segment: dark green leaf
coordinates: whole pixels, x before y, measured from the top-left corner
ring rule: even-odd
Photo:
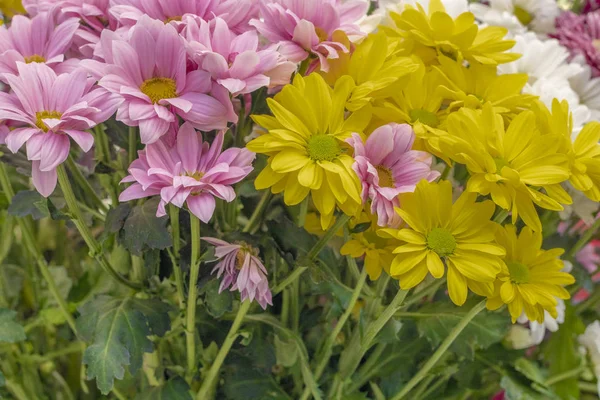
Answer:
[[[25,340],[26,338],[25,332],[22,326],[16,322],[15,323],[16,312],[8,309],[0,308],[0,342],[13,343]]]
[[[175,378],[170,380],[164,385],[144,391],[136,396],[135,400],[192,400],[192,398],[189,385],[180,377]]]
[[[532,361],[525,358],[521,358],[515,362],[514,368],[530,380],[539,384],[544,385],[546,378],[543,373],[540,369],[538,365]]]
[[[219,293],[219,288],[220,282],[216,279],[212,279],[201,288],[200,292],[205,295],[204,300],[207,312],[215,318],[219,318],[227,312],[233,311],[232,310],[233,297],[231,292],[227,289]]]
[[[118,205],[116,208],[111,208],[108,212],[106,216],[105,225],[105,230],[110,233],[117,233],[124,227],[125,221],[129,215],[131,211],[131,206],[126,203]]]
[[[500,385],[505,391],[504,395],[506,400],[549,400],[553,397],[549,397],[547,392],[544,394],[537,392],[513,378],[509,376],[504,376],[501,380]]]
[[[95,166],[94,172],[96,174],[114,174],[115,172],[114,168],[104,163],[100,162]]]
[[[158,205],[158,199],[151,199],[142,205],[134,207],[124,224],[123,228],[122,241],[123,245],[133,254],[141,257],[145,247],[153,249],[164,249],[172,245],[172,239],[167,227],[168,217],[156,218],[156,212]]]
[[[52,219],[57,221],[60,220],[69,220],[71,219],[69,215],[56,207],[56,205],[49,199],[47,199],[47,208],[49,212]]]
[[[96,378],[98,387],[103,394],[107,394],[112,389],[115,378],[122,379],[125,371],[125,367],[129,365],[129,370],[132,375],[141,367],[143,354],[153,352],[154,348],[147,336],[154,335],[162,336],[170,329],[169,306],[156,299],[136,299],[128,298],[122,299],[105,296],[100,296],[80,308],[80,317],[77,321],[78,330],[82,337],[93,344],[85,350],[83,361],[87,366],[87,375],[88,379]]]
[[[4,387],[5,385],[5,378],[1,370],[0,373],[0,387]]]
[[[291,367],[297,363],[298,357],[298,347],[295,341],[291,339],[285,340],[280,339],[276,334],[274,341],[275,346],[277,363],[285,367]]]
[[[355,234],[363,232],[369,229],[372,224],[371,222],[365,222],[367,223],[362,223],[355,226],[350,232]]]
[[[47,204],[48,200],[41,195],[36,191],[19,191],[14,197],[8,209],[8,214],[20,217],[25,217],[31,215],[36,220],[50,216],[50,212]]]
[[[226,373],[225,378],[224,391],[228,400],[276,400],[289,399],[289,396],[287,396],[271,376],[253,369],[249,366],[240,367],[236,365],[233,370]]]

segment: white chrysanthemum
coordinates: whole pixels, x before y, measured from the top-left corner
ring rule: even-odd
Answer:
[[[555,0],[490,0],[488,5],[476,3],[470,5],[470,9],[477,19],[486,25],[502,26],[508,29],[513,34],[521,33],[528,29],[541,34],[549,33],[553,31],[555,26],[555,20],[561,12]]]
[[[535,321],[530,322],[524,314],[516,320],[521,324],[529,323],[529,341],[525,341],[522,343],[528,343],[525,347],[520,348],[525,348],[540,344],[543,340],[547,331],[556,332],[559,328],[559,324],[564,323],[565,315],[565,302],[561,299],[557,299],[558,304],[556,308],[558,313],[558,315],[556,319],[551,316],[547,311],[545,311],[544,322],[540,323]]]
[[[595,221],[595,217],[600,210],[600,205],[596,202],[590,199],[581,192],[572,187],[569,183],[566,183],[565,188],[573,200],[572,204],[564,206],[564,210],[560,211],[559,214],[561,220],[565,221],[570,220],[574,215],[588,225],[592,225]]]
[[[592,120],[600,120],[600,77],[592,78],[591,70],[582,56],[574,58],[573,63],[581,66],[582,68],[578,73],[571,77],[569,79],[570,84],[575,93],[579,96],[579,102],[589,108],[591,112],[591,116]]]
[[[585,332],[579,336],[579,343],[586,349],[589,356],[594,367],[594,372],[598,380],[598,388],[600,393],[600,321],[596,320],[591,324],[587,326]]]

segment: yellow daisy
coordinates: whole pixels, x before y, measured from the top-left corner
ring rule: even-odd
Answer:
[[[11,17],[17,14],[24,14],[25,10],[22,5],[21,0],[0,0],[0,11],[4,16]],[[0,19],[0,25],[3,23]]]
[[[493,292],[493,284],[502,267],[501,257],[506,251],[495,243],[495,232],[497,225],[490,220],[496,208],[491,201],[476,202],[477,194],[464,192],[456,202],[452,203],[452,185],[447,180],[436,184],[423,181],[418,184],[414,193],[401,194],[400,199],[401,208],[396,210],[409,227],[405,229],[380,229],[379,234],[385,237],[395,238],[401,242],[393,251],[396,255],[390,267],[390,275],[398,279],[402,289],[409,289],[421,283],[429,273],[436,279],[442,278],[447,267],[448,290],[451,300],[458,305],[462,305],[466,301],[468,289],[482,296],[490,296]]]
[[[392,260],[393,256],[387,249],[389,244],[389,240],[379,237],[374,230],[369,230],[361,233],[352,234],[350,240],[343,245],[340,251],[341,255],[349,255],[354,258],[359,258],[364,256],[364,265],[371,280],[377,280],[384,269],[389,274],[389,267]]]
[[[561,204],[571,204],[571,197],[558,185],[570,178],[567,155],[563,153],[564,142],[561,136],[551,133],[542,134],[536,122],[536,115],[531,111],[524,111],[516,117],[505,130],[502,115],[494,113],[490,103],[486,103],[482,110],[462,109],[458,112],[451,114],[447,121],[448,134],[440,138],[440,145],[445,154],[453,160],[466,166],[471,176],[467,184],[467,191],[484,195],[491,195],[492,200],[503,209],[511,211],[513,225],[521,215],[521,219],[535,231],[541,231],[542,226],[534,204],[546,209],[557,211],[564,210]]]
[[[258,190],[269,188],[275,193],[283,192],[286,205],[300,204],[310,193],[314,204],[321,215],[321,225],[324,229],[331,223],[336,205],[349,215],[356,213],[361,207],[360,183],[352,167],[354,160],[347,152],[349,149],[345,142],[352,132],[362,133],[371,118],[371,107],[363,107],[360,111],[347,115],[345,111],[345,102],[354,87],[351,77],[343,77],[337,81],[335,88],[331,89],[320,75],[312,74],[305,78],[299,75],[295,77],[293,84],[287,85],[274,98],[267,101],[273,116],[253,116],[255,122],[268,131],[247,144],[247,148],[257,153],[269,155],[268,164],[255,179],[255,185]]]
[[[561,271],[564,265],[559,257],[564,253],[563,249],[542,250],[542,234],[525,226],[518,236],[514,225],[509,225],[497,230],[497,242],[506,249],[505,263],[495,285],[495,294],[487,299],[487,309],[494,310],[507,303],[513,324],[524,311],[530,321],[544,322],[544,310],[549,312],[553,319],[557,317],[556,305],[558,299],[570,299],[569,293],[563,286],[573,284],[575,280],[572,275]]]

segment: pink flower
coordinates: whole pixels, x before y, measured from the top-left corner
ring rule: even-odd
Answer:
[[[328,68],[327,58],[339,58],[339,52],[347,53],[349,49],[334,38],[334,33],[340,31],[352,38],[358,38],[363,36],[357,23],[361,17],[365,16],[369,6],[368,1],[358,0],[343,1],[339,0],[263,0],[260,5],[261,19],[255,19],[250,22],[264,36],[271,42],[280,45],[279,51],[292,62],[298,63],[312,56],[317,57],[320,62],[321,69],[326,72]]]
[[[0,120],[10,121],[16,128],[7,134],[6,145],[14,154],[26,143],[28,159],[32,161],[32,173],[34,186],[41,194],[47,197],[54,191],[57,182],[56,167],[65,161],[69,154],[71,137],[85,152],[90,150],[95,139],[87,130],[108,119],[115,111],[121,101],[119,97],[112,95],[102,88],[94,86],[94,80],[88,80],[86,72],[80,69],[71,73],[58,75],[50,67],[40,63],[25,64],[17,62],[18,76],[6,73],[4,77],[12,89],[10,94],[0,92]]]
[[[202,239],[215,246],[215,256],[219,262],[212,271],[213,274],[217,270],[217,277],[222,279],[219,291],[220,292],[229,287],[231,291],[239,291],[243,302],[247,299],[251,301],[256,300],[264,310],[268,305],[272,305],[272,295],[268,285],[267,271],[262,262],[258,257],[258,250],[244,242],[232,244],[219,239],[208,237],[203,237]]]
[[[432,158],[430,154],[421,151],[411,150],[415,137],[414,133],[409,125],[392,123],[381,127],[375,130],[364,143],[359,135],[355,133],[346,141],[354,147],[355,157],[354,169],[362,183],[362,197],[364,202],[371,199],[371,213],[378,215],[378,225],[396,227],[402,222],[399,216],[393,209],[399,206],[398,196],[400,193],[413,192],[418,182],[424,179],[432,181],[439,177],[439,172],[431,170]]]
[[[582,11],[583,13],[587,13],[600,9],[600,0],[585,0],[584,7],[583,5]]]
[[[600,76],[600,10],[582,15],[577,15],[571,12],[564,12],[556,19],[556,32],[550,35],[555,38],[571,52],[571,59],[578,55],[584,56],[588,65],[592,68],[592,76],[596,77]]]
[[[206,224],[211,218],[216,207],[215,196],[230,203],[237,196],[231,186],[245,178],[252,170],[252,162],[256,155],[246,149],[230,148],[221,153],[225,133],[219,132],[211,146],[202,140],[202,134],[195,131],[191,124],[187,123],[180,127],[175,144],[170,147],[164,139],[148,145],[144,151],[139,152],[139,158],[131,164],[128,175],[122,182],[135,182],[118,197],[121,202],[152,196],[160,195],[161,199],[156,216],[166,216],[165,206],[170,203],[181,208],[185,203],[193,214]]]
[[[79,20],[75,18],[66,19],[56,26],[55,12],[40,13],[31,19],[18,15],[13,18],[9,28],[0,25],[0,73],[17,73],[17,62],[32,63],[44,63],[53,68],[59,67],[65,58],[64,54],[70,48],[75,33],[79,27]]]
[[[237,118],[227,90],[219,85],[213,85],[208,72],[199,70],[186,72],[186,53],[183,40],[173,26],[143,16],[131,30],[126,38],[122,38],[107,30],[102,33],[102,48],[106,64],[88,60],[81,62],[100,80],[99,84],[114,93],[121,95],[125,100],[118,110],[117,119],[129,126],[139,126],[142,143],[147,144],[156,142],[159,138],[167,133],[171,125],[177,122],[178,116],[202,130],[225,129],[228,122],[237,122]]]
[[[187,42],[187,51],[191,59],[204,70],[209,72],[214,80],[229,90],[232,95],[251,93],[261,87],[271,87],[289,83],[291,75],[296,69],[296,64],[287,61],[274,49],[258,50],[259,44],[258,33],[253,30],[237,35],[229,29],[226,22],[220,18],[216,18],[209,23],[198,17],[187,16],[185,20],[185,27],[182,33]]]
[[[597,271],[600,266],[600,240],[592,240],[577,253],[576,259],[580,264],[584,266],[589,273],[593,273]],[[600,275],[596,275],[592,277],[596,281],[600,276]]]

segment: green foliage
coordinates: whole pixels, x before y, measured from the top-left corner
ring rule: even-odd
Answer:
[[[211,280],[200,289],[200,293],[204,295],[204,303],[206,307],[206,311],[214,318],[220,318],[224,313],[232,311],[233,297],[232,293],[227,289],[220,293],[219,290],[220,283],[216,280]]]
[[[25,340],[26,336],[24,328],[18,323],[15,320],[17,313],[14,311],[2,308],[0,308],[0,342],[10,343],[14,343]]]
[[[13,216],[22,217],[31,216],[36,220],[50,216],[50,212],[48,206],[48,200],[41,195],[36,191],[19,191],[14,197],[8,209],[8,213]]]
[[[96,378],[98,387],[103,394],[107,394],[113,387],[114,379],[123,379],[126,366],[131,374],[135,374],[142,364],[142,357],[144,352],[150,353],[155,349],[148,336],[154,335],[162,336],[170,329],[169,306],[157,299],[116,298],[107,296],[99,296],[79,309],[81,315],[77,322],[77,327],[79,332],[85,340],[92,343],[86,350],[83,357],[83,361],[87,366],[87,379]]]
[[[192,397],[190,393],[190,387],[182,378],[177,377],[170,380],[162,386],[150,389],[141,393],[136,396],[135,400],[192,400]]]
[[[168,217],[157,218],[156,213],[158,199],[152,199],[147,201],[142,205],[135,206],[128,215],[123,225],[121,240],[126,249],[136,256],[141,256],[146,248],[154,249],[165,249],[172,245],[172,239],[167,227]],[[111,226],[119,223],[111,221]],[[119,211],[124,214],[124,210]]]

